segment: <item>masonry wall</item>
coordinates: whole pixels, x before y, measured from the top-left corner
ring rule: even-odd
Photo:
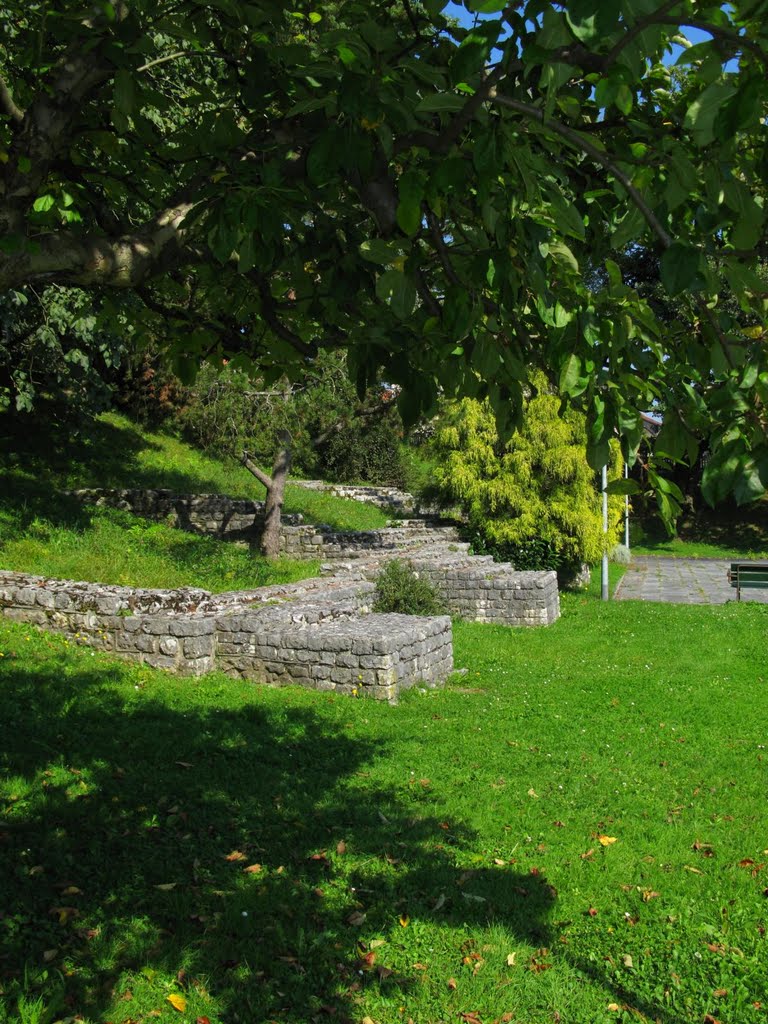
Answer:
[[[293,682],[310,688],[395,701],[400,691],[421,682],[438,686],[453,669],[451,623],[448,617],[423,618],[369,614],[374,585],[362,578],[314,580],[251,591],[214,595],[202,590],[149,590],[47,579],[26,574],[0,571],[0,614],[9,619],[57,631],[75,640],[128,659],[187,675],[199,675],[218,669],[230,674],[274,684]]]
[[[224,495],[212,494],[176,494],[169,490],[157,489],[80,489],[67,492],[70,496],[84,503],[121,509],[154,521],[165,521],[174,526],[193,533],[211,535],[222,539],[258,542],[263,527],[265,502],[242,499],[234,499]],[[288,525],[299,525],[303,520],[302,515],[285,515],[282,520]]]

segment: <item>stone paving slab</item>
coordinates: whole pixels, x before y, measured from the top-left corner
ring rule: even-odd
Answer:
[[[651,556],[633,556],[632,561],[617,588],[613,598],[620,600],[634,600],[691,604],[723,604],[736,599],[736,590],[729,585],[726,577],[731,562],[727,560],[675,558]],[[742,590],[741,600],[768,604],[768,590],[751,590]]]

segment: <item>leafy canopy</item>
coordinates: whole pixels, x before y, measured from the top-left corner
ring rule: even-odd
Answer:
[[[245,353],[276,377],[328,347],[343,347],[361,390],[382,366],[388,380],[405,385],[400,407],[407,421],[431,406],[439,390],[490,399],[504,431],[520,420],[525,372],[539,366],[588,417],[588,454],[595,468],[607,459],[609,440],[617,430],[630,457],[641,440],[641,410],[665,407],[665,455],[690,459],[703,431],[711,436],[707,492],[714,501],[733,491],[741,502],[760,496],[768,482],[766,293],[753,265],[765,246],[768,0],[739,0],[726,6],[694,0],[573,0],[505,5],[497,0],[464,0],[475,25],[463,29],[445,19],[442,0],[312,5],[304,0],[101,0],[87,5],[27,0],[0,4],[8,32],[0,60],[0,288],[16,290],[53,283],[134,293],[143,301],[134,326],[160,318],[180,366],[213,352]],[[639,245],[657,254],[663,286],[685,312],[679,324],[659,321],[650,305],[622,280],[618,258]],[[677,47],[684,75],[663,63]],[[692,47],[685,36],[691,26],[706,38]],[[737,303],[719,300],[724,286]]]

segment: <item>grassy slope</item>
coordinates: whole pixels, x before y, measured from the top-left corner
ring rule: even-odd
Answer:
[[[163,487],[179,492],[215,492],[262,499],[264,490],[243,468],[207,458],[172,436],[143,432],[122,416],[103,416],[88,439],[49,436],[4,438],[0,477],[0,567],[65,578],[156,587],[195,585],[216,591],[252,587],[315,575],[318,564],[286,560],[269,564],[252,552],[212,539],[183,534],[162,524],[150,524],[115,510],[86,511],[76,502],[59,497],[56,490],[79,487]],[[302,513],[308,521],[326,522],[339,528],[366,529],[383,526],[387,518],[377,508],[289,486],[285,510]]]
[[[395,708],[300,691],[259,688],[217,675],[194,682],[119,663],[23,628],[0,624],[0,679],[6,711],[0,720],[0,840],[10,872],[0,875],[0,982],[12,1017],[18,992],[88,1021],[272,1021],[437,1022],[510,1019],[535,1024],[652,1020],[670,1024],[700,1024],[707,1013],[724,1022],[764,1023],[768,968],[765,946],[765,746],[768,724],[764,643],[768,612],[765,606],[690,607],[596,602],[592,592],[563,600],[563,618],[548,630],[456,625],[456,659],[469,670],[443,692],[411,693]],[[175,993],[188,1001],[182,1017],[166,999]]]

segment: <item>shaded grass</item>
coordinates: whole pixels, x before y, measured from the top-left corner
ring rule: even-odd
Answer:
[[[282,1021],[453,1022],[472,1012],[485,1024],[509,1014],[528,1024],[653,1020],[671,1024],[699,1024],[707,1013],[722,1021],[758,1024],[768,989],[764,749],[768,732],[764,649],[768,612],[764,606],[689,607],[598,601],[590,592],[563,596],[563,619],[547,629],[518,630],[461,623],[455,625],[456,661],[469,670],[443,691],[409,692],[397,708],[289,688],[276,692],[217,675],[185,681],[110,659],[19,627],[0,623],[0,681],[6,712],[0,721],[0,849],[9,870],[0,875],[0,980],[7,1019],[13,1019],[19,994],[86,1021]],[[166,1000],[172,993],[188,1000],[183,1017]]]
[[[670,538],[657,520],[633,524],[632,550],[637,554],[676,557],[732,559],[744,558],[757,559],[768,559],[768,499],[763,499],[746,508],[725,506],[716,510],[700,510],[697,514],[680,520],[678,536]]]
[[[0,460],[0,489],[18,505],[21,500],[41,513],[50,504],[53,490],[90,487],[166,488],[178,493],[221,493],[236,497],[263,500],[265,488],[240,466],[207,457],[171,434],[143,431],[124,416],[110,413],[102,416],[91,426],[88,437],[71,437],[52,428],[44,434],[11,434],[10,420],[0,418],[0,438],[3,454]],[[328,524],[339,529],[371,529],[386,525],[387,517],[376,507],[288,484],[284,511],[302,513],[308,521]]]

